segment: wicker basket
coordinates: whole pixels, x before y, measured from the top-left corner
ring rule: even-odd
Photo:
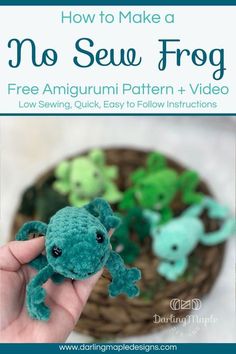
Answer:
[[[91,336],[98,339],[104,339],[125,336],[145,334],[163,327],[169,325],[168,321],[161,321],[155,324],[153,316],[156,314],[162,318],[168,319],[172,314],[177,318],[181,318],[187,315],[190,310],[172,310],[170,307],[170,300],[174,298],[185,300],[190,300],[195,298],[199,298],[208,293],[213,285],[221,267],[224,253],[224,244],[211,247],[206,247],[199,245],[190,257],[188,270],[182,278],[176,282],[169,282],[165,280],[157,274],[156,269],[158,261],[151,251],[151,243],[148,236],[143,247],[141,255],[137,260],[134,265],[140,268],[142,272],[142,279],[139,283],[141,290],[141,294],[138,298],[130,299],[124,296],[119,296],[116,298],[109,298],[107,292],[107,286],[110,280],[109,273],[105,271],[95,287],[84,310],[81,318],[76,327],[77,331]],[[105,151],[108,164],[114,164],[118,166],[119,170],[119,179],[117,183],[120,189],[123,190],[129,186],[129,176],[132,171],[145,164],[147,152],[130,149],[109,149]],[[37,215],[25,215],[18,212],[15,217],[12,229],[12,239],[22,223],[30,219],[37,219]],[[216,230],[219,226],[218,220],[210,220],[205,213],[202,216],[206,230],[211,231]],[[179,196],[176,197],[172,204],[175,215],[179,215],[185,207],[180,200]],[[52,178],[54,168],[36,180],[35,186],[39,186],[47,180]],[[185,168],[173,160],[168,159],[168,165],[180,172]],[[201,182],[198,190],[210,196],[210,192],[205,183]]]

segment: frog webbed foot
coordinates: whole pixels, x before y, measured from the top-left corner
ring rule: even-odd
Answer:
[[[139,269],[135,268],[130,268],[132,269],[125,269],[121,272],[117,276],[113,277],[112,282],[109,286],[109,292],[110,296],[114,297],[122,293],[127,294],[128,297],[134,297],[139,295],[139,289],[135,284],[135,282],[139,280],[141,277],[141,273]]]
[[[128,295],[128,297],[133,297],[139,295],[139,290],[135,283],[137,281],[141,279],[141,273],[139,269],[135,268],[126,268],[123,260],[120,255],[113,251],[112,250],[110,256],[106,264],[106,266],[110,272],[112,277],[112,281],[109,287],[109,295],[113,297],[123,293]]]
[[[84,205],[89,203],[90,201],[88,199],[84,198],[81,197],[72,192],[69,195],[69,201],[72,206],[75,206],[79,208],[83,207]]]
[[[44,303],[44,301],[46,297],[46,293],[45,289],[39,286],[33,288],[30,283],[27,287],[27,308],[30,315],[34,319],[47,321],[49,319],[50,315],[50,310]]]
[[[182,275],[183,275],[187,267],[187,259],[185,258],[182,259],[174,262],[163,261],[160,263],[157,269],[158,273],[168,280],[171,281],[176,281]]]

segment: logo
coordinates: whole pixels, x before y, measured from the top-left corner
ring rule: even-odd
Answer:
[[[201,307],[202,306],[201,301],[200,299],[196,298],[189,300],[184,300],[176,298],[170,300],[170,308],[173,310],[199,310]]]

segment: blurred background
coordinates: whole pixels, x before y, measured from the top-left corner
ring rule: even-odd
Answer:
[[[204,181],[208,183],[216,199],[230,208],[231,212],[235,214],[235,153],[236,117],[198,117],[62,117],[48,117],[32,118],[28,117],[0,118],[1,128],[0,134],[1,156],[1,219],[0,223],[1,233],[0,243],[4,244],[9,238],[12,220],[18,205],[20,196],[24,189],[33,183],[40,174],[53,166],[63,159],[84,150],[96,147],[133,147],[146,150],[157,150],[168,155],[192,169],[198,171]],[[227,244],[226,254],[222,270],[210,294],[203,301],[202,307],[198,312],[198,318],[214,318],[214,323],[190,323],[186,325],[181,324],[167,329],[144,336],[125,338],[120,338],[120,341],[141,342],[235,342],[235,240],[231,239]],[[73,332],[67,342],[92,341],[88,337]]]

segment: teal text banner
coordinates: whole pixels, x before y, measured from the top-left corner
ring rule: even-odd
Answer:
[[[163,352],[185,354],[189,354],[190,352],[193,354],[210,354],[235,353],[236,344],[220,344],[216,343],[198,344],[193,343],[189,344],[157,343],[89,343],[71,343],[69,344],[0,344],[0,349],[2,354],[9,353],[40,354],[43,352],[53,354],[64,352],[95,353],[128,353],[126,354],[135,353],[149,353],[151,354],[159,352]]]
[[[109,0],[0,0],[0,5],[9,6],[44,6],[61,6],[59,5],[68,6],[80,6],[84,5],[95,6],[115,6],[119,5],[122,6],[126,5],[133,6],[142,5],[149,6],[153,5],[164,6],[229,6],[236,5],[236,0],[145,0]]]
[[[20,6],[15,9],[10,6],[2,6],[0,10],[0,31],[1,35],[0,46],[0,114],[9,115],[54,115],[101,115],[120,114],[124,115],[151,114],[171,114],[175,115],[190,114],[234,114],[236,90],[234,76],[236,49],[232,45],[235,26],[236,7],[216,6],[213,12],[210,6],[127,6],[39,6],[35,12],[35,6]]]

